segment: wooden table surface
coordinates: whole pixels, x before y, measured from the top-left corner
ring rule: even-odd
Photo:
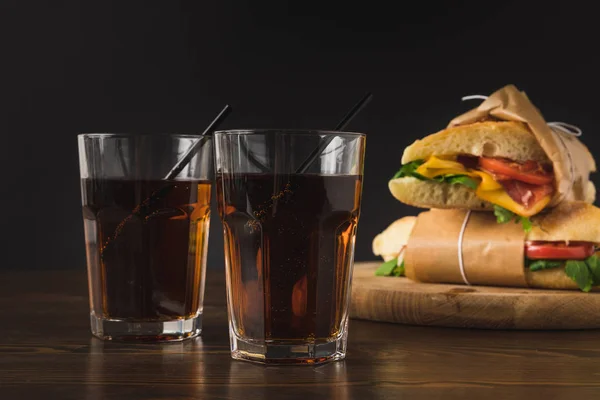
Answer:
[[[185,342],[158,345],[103,342],[92,337],[89,330],[87,288],[84,270],[38,272],[4,272],[0,277],[0,400],[23,399],[262,399],[328,399],[475,399],[488,398],[511,399],[591,399],[600,397],[600,331],[495,331],[421,327],[354,320],[350,322],[348,353],[345,361],[317,367],[305,366],[266,367],[230,360],[222,272],[210,270],[207,287],[204,332],[201,338]],[[583,312],[600,314],[600,310],[582,310]]]

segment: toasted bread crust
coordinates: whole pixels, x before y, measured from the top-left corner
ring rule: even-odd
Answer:
[[[402,247],[405,246],[407,242],[416,221],[417,217],[413,216],[408,216],[397,220],[390,225],[382,232],[375,237],[372,244],[373,255],[380,256],[386,261],[396,258]]]
[[[396,199],[408,205],[421,208],[456,209],[465,209],[490,211],[494,209],[493,204],[478,198],[473,190],[463,185],[454,184],[454,185],[442,182],[420,180],[413,177],[404,177],[391,180],[388,184],[389,190]],[[593,182],[588,182],[588,199],[585,200],[590,203],[594,202],[596,190]],[[573,203],[560,203],[568,205]],[[600,219],[598,222],[600,227]]]
[[[530,287],[544,289],[568,289],[577,290],[579,289],[576,283],[565,274],[564,266],[551,269],[538,271],[533,271],[526,269],[525,273],[528,286]]]
[[[583,241],[596,243],[600,243],[600,208],[594,206],[585,202],[579,201],[580,202],[562,203],[550,212],[539,214],[532,218],[533,228],[527,236],[527,240],[556,241]]]
[[[550,163],[549,159],[533,135],[524,123],[513,121],[485,121],[471,124],[452,127],[427,136],[422,139],[416,141],[405,149],[402,159],[402,164],[417,160],[425,159],[433,155],[456,155],[460,154],[490,157],[503,157],[520,162],[532,160],[544,163]]]
[[[478,198],[473,190],[463,185],[443,183],[432,181],[425,181],[410,177],[393,179],[389,183],[389,188],[394,197],[398,200],[409,205],[422,208],[455,209],[488,210],[493,210],[493,205]]]

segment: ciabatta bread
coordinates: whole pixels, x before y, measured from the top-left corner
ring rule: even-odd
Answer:
[[[391,180],[388,184],[389,189],[394,197],[398,200],[409,205],[422,208],[455,209],[488,210],[493,210],[493,205],[480,199],[475,195],[475,191],[463,185],[443,183],[432,181],[425,181],[412,177],[405,177]]]
[[[475,191],[463,185],[455,184],[442,183],[430,180],[426,181],[411,177],[404,177],[391,180],[388,183],[389,190],[396,199],[408,205],[421,208],[456,209],[487,210],[493,210],[493,205],[486,201],[480,199],[475,195]],[[592,203],[595,201],[596,191],[594,184],[588,180],[585,202]]]
[[[600,243],[600,208],[584,202],[573,202],[571,203],[562,203],[555,208],[550,212],[539,214],[532,218],[533,229],[527,234],[527,240],[546,241],[583,241],[596,243]]]
[[[401,162],[405,164],[417,160],[423,160],[433,155],[466,155],[490,157],[502,157],[521,162],[529,160],[550,164],[551,162],[533,135],[524,123],[513,121],[486,121],[460,126],[452,127],[427,136],[422,139],[416,141],[405,149]]]
[[[396,258],[402,246],[406,245],[417,218],[414,216],[408,216],[397,220],[389,226],[373,240],[372,247],[373,253],[377,256],[381,256],[386,261]]]
[[[532,217],[533,228],[526,236],[526,240],[557,241],[582,241],[600,244],[600,208],[584,202],[575,202],[571,203],[563,203],[549,212]],[[407,244],[412,230],[416,222],[416,217],[410,216],[395,221],[373,240],[373,253],[387,261],[396,258],[400,250]],[[525,273],[527,282],[530,287],[549,289],[578,289],[577,284],[566,275],[563,266],[551,269],[538,271],[530,271],[527,267]],[[494,230],[494,225],[489,227]]]

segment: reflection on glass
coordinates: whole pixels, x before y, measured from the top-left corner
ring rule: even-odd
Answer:
[[[299,133],[295,132],[259,131],[248,134],[236,131],[216,132],[217,195],[220,215],[223,222],[230,322],[233,357],[262,362],[317,363],[344,358],[346,349],[347,319],[356,230],[360,213],[364,135],[338,133],[326,150],[327,155],[317,158],[307,173],[297,173],[296,169],[326,135],[320,132]],[[260,169],[248,160],[245,143],[252,140],[254,147],[260,139],[265,144],[269,157],[263,168],[269,172],[256,172]],[[325,169],[332,173],[321,173]]]

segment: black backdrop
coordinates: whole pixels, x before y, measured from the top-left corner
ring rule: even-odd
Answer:
[[[600,151],[598,102],[600,62],[598,21],[594,11],[574,1],[557,2],[515,1],[382,2],[249,0],[230,1],[38,0],[1,0],[0,5],[0,108],[2,187],[0,199],[3,231],[0,264],[4,268],[84,268],[85,263],[80,204],[76,134],[80,132],[198,132],[226,102],[235,108],[223,128],[264,127],[331,128],[344,113],[367,89],[376,97],[349,128],[368,133],[363,212],[359,226],[356,259],[371,260],[371,239],[395,218],[416,211],[397,203],[387,191],[387,181],[397,168],[403,148],[417,138],[442,128],[452,117],[477,104],[460,102],[460,96],[478,93],[486,94],[510,82],[525,90],[549,120],[569,121],[584,129],[584,140],[594,152]],[[222,239],[219,218],[213,212],[209,260],[212,267],[222,267]]]

